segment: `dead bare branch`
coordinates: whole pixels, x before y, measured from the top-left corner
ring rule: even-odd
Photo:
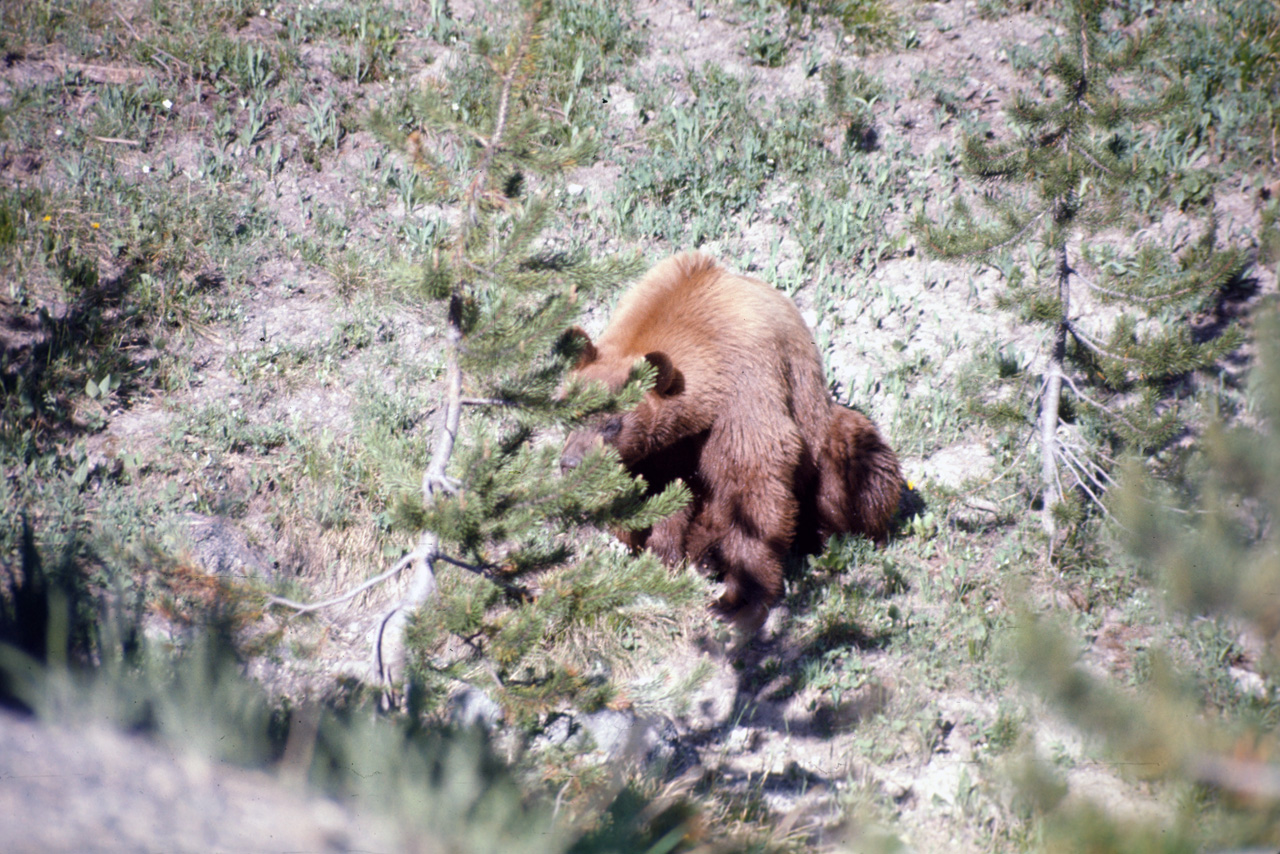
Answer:
[[[272,595],[267,597],[267,604],[289,608],[299,613],[307,613],[319,610],[349,601],[365,591],[396,575],[408,566],[415,557],[415,553],[410,553],[406,555],[391,568],[376,576],[367,580],[351,590],[330,599],[312,603],[301,603],[281,597]]]
[[[1094,407],[1099,411],[1120,422],[1136,433],[1141,433],[1137,426],[1107,406],[1095,400],[1082,392],[1071,378],[1064,376],[1064,380],[1071,389],[1075,396]]]

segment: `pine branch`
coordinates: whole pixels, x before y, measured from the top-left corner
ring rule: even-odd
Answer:
[[[460,401],[463,406],[475,406],[479,407],[483,406],[498,407],[512,407],[518,405],[513,401],[504,399],[492,398],[483,398],[463,397]]]
[[[1025,222],[1016,224],[1013,231],[1006,232],[1001,230],[998,237],[991,233],[969,233],[963,238],[954,237],[953,232],[931,226],[920,216],[915,225],[917,234],[921,236],[932,253],[941,257],[956,259],[980,259],[1019,243],[1048,212],[1047,206]]]
[[[524,19],[524,29],[510,42],[508,65],[500,80],[497,113],[493,128],[488,138],[482,141],[484,152],[476,168],[476,174],[466,194],[467,219],[474,227],[479,221],[479,201],[483,195],[483,189],[488,185],[490,170],[499,151],[503,144],[513,88],[524,72],[526,77],[528,72],[523,63],[529,58],[541,18],[542,0],[535,0]],[[466,241],[458,241],[460,248]]]
[[[1126,362],[1132,364],[1140,364],[1138,360],[1112,353],[1104,348],[1082,330],[1072,321],[1066,321],[1067,327],[1073,339],[1094,353],[1105,358],[1120,362]]]
[[[987,251],[988,253],[1002,250],[1018,242],[1051,210],[1047,207],[1022,224],[1020,228],[998,243],[988,246]]]
[[[1137,426],[1107,406],[1093,399],[1082,392],[1071,378],[1064,376],[1064,380],[1076,397],[1092,406],[1102,413],[1109,416],[1123,424],[1136,434],[1141,432]]]
[[[1138,299],[1150,302],[1150,298],[1137,297],[1133,294],[1109,289],[1095,283],[1090,279],[1077,272],[1074,274],[1093,292],[1119,300],[1123,300]]]
[[[1085,159],[1088,164],[1094,167],[1097,171],[1114,178],[1119,174],[1116,171],[1099,161],[1094,153],[1086,147],[1071,139],[1066,144],[1069,148],[1071,152],[1078,154]]]

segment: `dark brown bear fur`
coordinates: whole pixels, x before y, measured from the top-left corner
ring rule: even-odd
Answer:
[[[684,560],[725,577],[725,588],[716,609],[746,632],[754,633],[783,593],[783,559],[793,545],[808,553],[819,551],[829,536],[846,531],[883,539],[900,500],[902,481],[896,457],[866,416],[836,404],[828,393],[817,346],[792,301],[766,283],[731,273],[706,256],[688,252],[658,264],[622,298],[605,332],[593,345],[588,338],[574,374],[620,389],[638,359],[647,359],[659,369],[656,384],[634,410],[604,418],[569,437],[562,454],[562,467],[574,468],[590,448],[602,442],[613,446],[629,471],[643,476],[655,493],[676,478],[685,480],[693,496],[690,505],[650,530],[624,533],[622,540],[634,548],[648,548],[671,566]]]

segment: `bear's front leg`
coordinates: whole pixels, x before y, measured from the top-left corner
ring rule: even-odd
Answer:
[[[690,528],[688,546],[691,559],[724,578],[724,592],[713,608],[718,615],[735,626],[744,636],[751,637],[762,627],[771,607],[782,599],[784,560],[793,538],[796,510],[795,498],[779,483],[759,482],[748,492],[737,491],[716,496]],[[767,513],[758,505],[762,502],[771,509]]]
[[[677,567],[684,561],[686,536],[691,520],[695,514],[692,502],[657,524],[648,531],[643,541],[640,545],[650,551],[669,567]]]

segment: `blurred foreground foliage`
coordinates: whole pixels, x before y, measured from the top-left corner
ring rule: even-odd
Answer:
[[[157,638],[155,614],[141,583],[132,594],[93,588],[77,562],[94,544],[44,554],[32,524],[24,517],[17,564],[0,567],[0,705],[53,722],[78,726],[105,724],[158,741],[199,760],[274,770],[283,778],[307,780],[313,790],[391,822],[403,850],[450,850],[474,852],[625,852],[693,850],[697,811],[686,799],[657,799],[636,784],[607,780],[597,793],[600,812],[575,822],[555,818],[549,794],[522,781],[517,771],[497,756],[483,730],[441,726],[421,717],[380,714],[372,693],[352,683],[320,702],[304,703],[273,697],[246,673],[244,607],[261,598],[255,591],[225,584],[191,617],[186,639],[178,645]]]
[[[1177,624],[1173,643],[1135,651],[1135,688],[1120,689],[1082,665],[1068,632],[1029,618],[1018,642],[1024,679],[1086,734],[1096,738],[1125,774],[1148,781],[1166,797],[1167,815],[1143,820],[1108,805],[1074,801],[1058,808],[1067,791],[1046,763],[1030,763],[1022,788],[1044,814],[1047,851],[1184,852],[1275,849],[1280,843],[1280,706],[1277,702],[1277,666],[1280,660],[1280,395],[1280,319],[1273,315],[1258,327],[1259,360],[1250,381],[1248,411],[1240,424],[1211,428],[1203,443],[1193,490],[1178,496],[1133,466],[1115,500],[1115,509],[1141,571],[1160,589]]]

